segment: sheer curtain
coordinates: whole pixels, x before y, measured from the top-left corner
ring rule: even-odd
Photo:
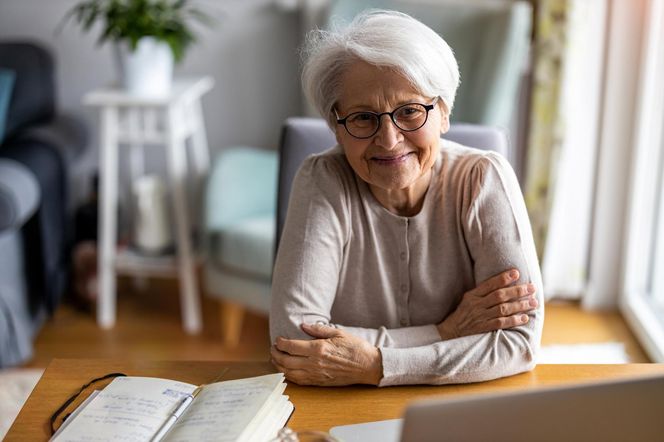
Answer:
[[[534,232],[540,255],[546,297],[579,298],[586,288],[588,273],[588,258],[599,123],[603,69],[606,4],[605,0],[545,0],[538,3],[535,77],[528,157],[528,172],[525,192]]]

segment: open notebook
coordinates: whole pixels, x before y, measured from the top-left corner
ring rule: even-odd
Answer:
[[[133,442],[158,440],[173,441],[195,440],[200,441],[267,441],[272,439],[288,420],[294,409],[293,405],[283,393],[286,387],[282,373],[249,378],[219,382],[198,387],[194,385],[166,379],[142,377],[118,377],[91,399],[82,404],[51,439],[57,441],[91,441],[100,442],[118,440]]]

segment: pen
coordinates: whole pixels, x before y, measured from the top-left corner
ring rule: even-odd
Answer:
[[[197,395],[200,391],[202,386],[198,386],[190,395],[185,396],[173,413],[167,419],[154,436],[151,441],[153,442],[157,442],[161,441],[166,434],[172,427],[180,416],[181,416]]]

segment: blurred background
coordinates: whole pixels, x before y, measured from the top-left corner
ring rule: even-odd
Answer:
[[[426,23],[448,40],[459,60],[462,80],[452,122],[502,127],[509,140],[508,157],[520,181],[533,226],[548,300],[545,324],[543,362],[664,362],[664,1],[660,0],[337,0],[201,0],[181,3],[204,12],[205,20],[186,20],[195,38],[173,69],[174,86],[182,82],[189,103],[176,118],[161,120],[158,112],[136,118],[141,109],[172,106],[175,101],[131,97],[123,88],[115,42],[95,43],[105,28],[101,17],[89,22],[65,15],[84,2],[73,0],[1,0],[0,5],[0,177],[10,196],[0,198],[0,359],[6,394],[15,408],[52,357],[119,357],[157,359],[268,359],[267,309],[274,246],[279,149],[287,117],[314,116],[301,93],[299,48],[309,29],[340,26],[368,7],[403,10]],[[115,100],[125,101],[115,127],[121,135],[126,125],[157,131],[192,127],[185,201],[193,248],[194,286],[183,285],[182,259],[171,259],[176,246],[172,177],[163,139],[112,137],[114,126],[102,117]],[[111,277],[117,280],[117,316],[105,324],[98,311],[100,235],[98,224],[104,196],[103,170],[109,166],[101,145],[118,140],[117,229],[113,229],[119,253]],[[136,181],[147,175],[158,178],[145,192],[168,208],[154,226],[166,225],[158,254],[140,250]],[[9,421],[12,410],[0,412]],[[208,156],[195,152],[202,145]]]

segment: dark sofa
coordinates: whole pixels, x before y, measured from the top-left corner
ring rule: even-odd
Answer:
[[[39,44],[26,42],[0,42],[0,69],[11,70],[15,76],[5,121],[5,134],[0,146],[0,161],[7,170],[14,170],[14,175],[7,173],[0,180],[0,196],[4,188],[4,208],[0,214],[0,367],[23,363],[31,357],[31,341],[46,317],[55,311],[67,286],[71,244],[73,236],[69,196],[70,173],[75,162],[81,160],[87,143],[85,126],[78,119],[59,114],[56,105],[54,61],[48,49]],[[34,212],[19,206],[25,195],[26,186],[18,183],[22,178],[26,184],[31,178],[37,185],[37,200]]]

